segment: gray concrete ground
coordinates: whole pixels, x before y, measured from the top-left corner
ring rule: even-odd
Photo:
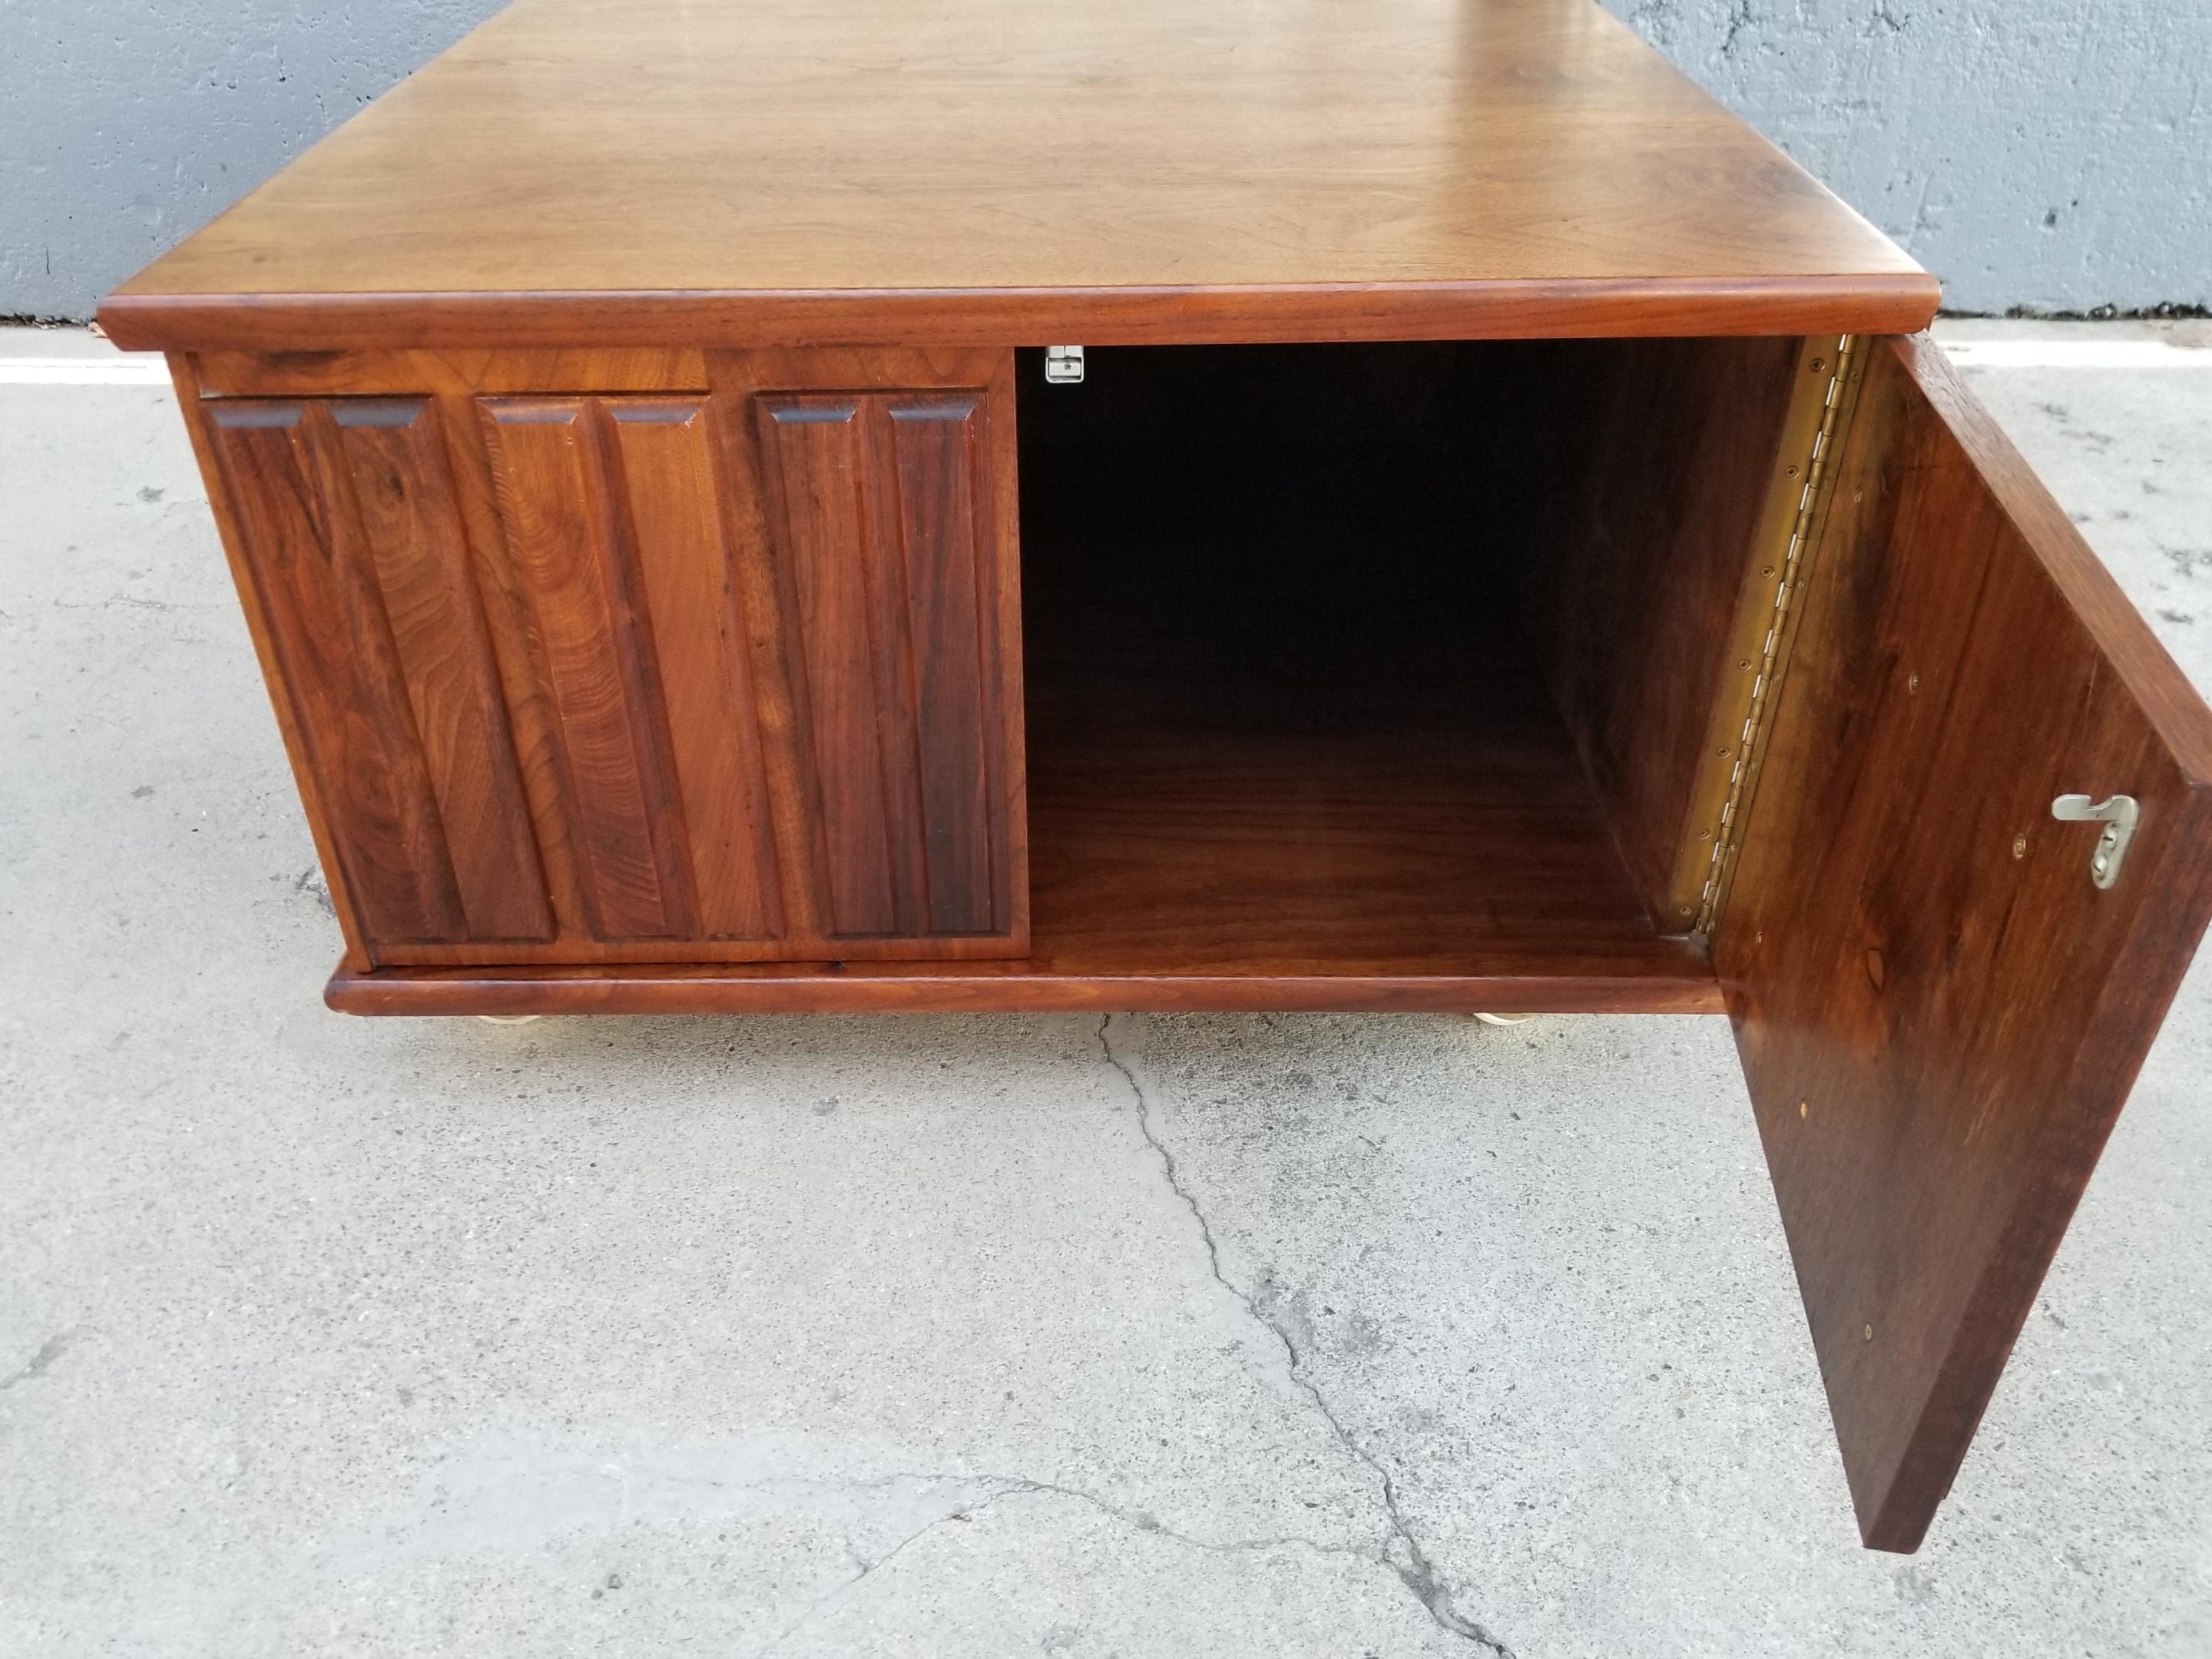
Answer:
[[[2196,975],[2151,1059],[1933,1540],[1913,1559],[1861,1553],[1725,1023],[1699,1018],[1552,1018],[1507,1031],[1447,1018],[1013,1018],[368,1023],[319,1007],[337,936],[176,413],[158,389],[0,386],[0,1650],[13,1655],[571,1654],[1204,1656],[1613,1655],[2203,1655],[2212,1650],[2211,974]],[[1974,378],[2197,683],[2212,687],[2212,371],[1973,370]],[[0,352],[104,349],[50,333],[0,337]],[[1952,333],[2014,340],[2052,331],[1999,324]]]

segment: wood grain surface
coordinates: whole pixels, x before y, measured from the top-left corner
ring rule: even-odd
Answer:
[[[1013,962],[653,964],[529,967],[339,969],[325,987],[325,1004],[336,1012],[368,1016],[813,1014],[817,1013],[1068,1012],[1636,1013],[1719,1014],[1724,1003],[1703,948],[1678,940],[1642,962],[1614,961],[1579,974],[1559,959],[1462,958],[1457,971],[1369,976],[1329,963],[1305,975],[1269,970],[1265,963],[1202,973],[1164,972],[1157,964],[1130,972],[1087,971],[1080,958],[1058,954]]]
[[[1744,704],[1759,666],[1756,645],[1773,612],[1774,571],[1762,580],[1758,533],[1771,483],[1788,460],[1780,449],[1794,397],[1817,396],[1825,378],[1802,371],[1802,342],[1778,337],[1565,343],[1531,354],[1524,375],[1527,511],[1546,553],[1514,562],[1549,685],[1603,799],[1632,878],[1663,931],[1692,932],[1703,881],[1698,861],[1710,859],[1718,823],[1712,788],[1738,758]],[[1734,729],[1717,735],[1716,707],[1735,708]],[[1741,646],[1748,620],[1753,647]]]
[[[363,938],[409,944],[438,944],[472,938],[520,942],[548,939],[552,932],[468,568],[434,407],[419,399],[298,403],[244,400],[206,407],[205,432],[241,551],[240,569],[268,629],[279,693],[288,702],[341,873],[332,890],[348,894]]]
[[[202,395],[283,397],[384,394],[449,396],[606,393],[630,394],[665,392],[703,393],[708,385],[704,354],[699,349],[610,347],[585,349],[516,349],[468,346],[362,352],[333,349],[204,351],[191,359],[198,388]]]
[[[784,864],[806,872],[807,932],[840,955],[865,950],[860,941],[929,938],[943,955],[1019,955],[1026,938],[1028,897],[1017,455],[1012,352],[880,350],[715,353],[708,364],[718,404],[728,413],[723,448],[736,545],[752,551],[736,568],[760,660],[775,665],[775,700],[762,709]],[[888,942],[865,954],[897,954]]]
[[[730,599],[731,580],[708,399],[632,397],[605,399],[602,434],[620,478],[653,669],[689,854],[696,938],[764,940],[787,933],[781,877],[770,831],[770,810],[758,714],[757,672]]]
[[[933,8],[894,0],[711,0],[641,7],[623,0],[520,0],[112,295],[100,316],[122,344],[247,349],[511,344],[755,344],[1476,337],[1517,332],[1711,333],[1909,330],[1933,315],[1937,286],[1906,255],[1589,0],[1294,0],[1263,6],[1192,6],[1181,0],[968,0]]]
[[[1955,1474],[2075,1206],[2212,911],[2212,715],[1991,420],[1925,339],[1874,343],[1716,951],[1864,1538],[1876,1548],[1915,1549]],[[2052,821],[2052,798],[2071,791],[2135,795],[2143,817],[2117,884],[2100,891],[2089,872],[2098,826]]]
[[[606,407],[597,399],[497,398],[479,409],[499,504],[507,558],[527,604],[526,628],[556,724],[564,787],[585,871],[589,933],[606,942],[690,937],[696,930],[679,799],[672,787],[658,679],[647,658],[629,521],[640,505],[613,463]]]
[[[631,396],[543,393],[565,369],[589,384],[636,354],[402,354],[343,368],[264,358],[216,367],[229,384],[416,384],[413,397],[190,398],[187,404],[329,868],[356,964],[1018,955],[1027,909],[1010,353],[861,352],[692,356],[698,387]],[[786,427],[832,447],[796,464],[777,447]],[[677,378],[681,355],[641,365],[648,381]],[[781,422],[801,408],[842,418]]]

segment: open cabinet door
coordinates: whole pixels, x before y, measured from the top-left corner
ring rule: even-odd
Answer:
[[[2212,911],[2212,716],[2057,507],[1929,340],[1865,341],[1866,368],[1826,497],[1828,504],[1716,940],[1716,954],[1865,1543],[1879,1549],[1914,1550],[1950,1485],[2094,1165]],[[2133,797],[2140,817],[2109,885],[2093,870],[2104,825],[2054,819],[2057,796]]]

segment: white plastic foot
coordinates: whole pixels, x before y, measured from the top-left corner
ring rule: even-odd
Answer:
[[[536,1014],[520,1015],[481,1015],[477,1018],[484,1022],[497,1024],[520,1024],[532,1023],[543,1017]]]
[[[1528,1022],[1535,1016],[1509,1016],[1486,1012],[1474,1012],[1472,1017],[1480,1022],[1498,1026],[1512,1026]]]

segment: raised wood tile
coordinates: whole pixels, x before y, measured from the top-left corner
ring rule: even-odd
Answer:
[[[879,471],[896,505],[884,514],[884,563],[896,560],[894,595],[902,611],[912,667],[927,932],[941,934],[988,933],[1006,924],[1002,815],[994,783],[1002,769],[993,750],[998,685],[988,617],[989,495],[977,485],[987,475],[981,446],[982,396],[980,392],[887,398],[878,404],[886,450]]]
[[[266,622],[283,696],[315,781],[315,796],[359,934],[371,949],[475,940],[532,941],[551,937],[551,919],[453,498],[451,471],[433,406],[420,399],[207,402],[197,410],[220,470],[245,571]]]
[[[498,398],[480,405],[509,560],[526,597],[532,642],[557,723],[565,796],[586,880],[586,898],[592,933],[605,941],[685,937],[696,931],[678,804],[673,797],[654,684],[641,650],[626,504],[611,473],[605,415],[591,399]]]
[[[699,936],[709,939],[767,939],[786,932],[757,725],[757,702],[724,526],[707,404],[702,398],[679,401],[640,398],[606,399],[629,544],[646,599],[660,705],[680,794]]]
[[[452,940],[466,937],[467,925],[426,765],[407,719],[408,697],[357,527],[342,521],[350,511],[328,413],[318,404],[249,402],[210,409],[207,422],[256,590],[282,665],[284,694],[292,701],[364,934],[380,941]]]
[[[434,403],[411,399],[343,399],[330,405],[351,509],[361,527],[362,551],[374,568],[418,742],[436,795],[443,833],[471,939],[542,940],[552,937],[552,922]]]
[[[878,554],[867,501],[870,480],[863,398],[844,394],[763,396],[754,404],[767,488],[770,546],[793,599],[792,672],[804,685],[809,780],[812,787],[815,866],[826,892],[825,933],[835,939],[919,932],[919,836],[908,732],[914,714],[903,673],[904,654],[870,565]]]
[[[1011,353],[864,350],[718,354],[710,363],[723,428],[739,590],[754,633],[763,748],[787,893],[804,891],[813,935],[829,954],[1018,954],[1024,935],[1027,894]]]

